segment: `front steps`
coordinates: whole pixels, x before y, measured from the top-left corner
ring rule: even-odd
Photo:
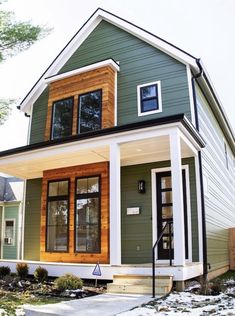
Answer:
[[[148,275],[123,275],[113,275],[113,283],[107,284],[107,293],[117,293],[138,294],[143,294],[152,295],[152,276]],[[155,277],[155,291],[156,295],[164,295],[168,294],[171,290],[173,282],[173,276],[160,275]]]

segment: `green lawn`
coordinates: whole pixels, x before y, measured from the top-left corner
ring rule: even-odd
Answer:
[[[222,280],[227,281],[225,280],[234,279],[235,281],[235,271],[231,271],[231,270],[217,277],[216,279]]]

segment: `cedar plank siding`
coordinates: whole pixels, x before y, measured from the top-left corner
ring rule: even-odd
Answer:
[[[114,79],[115,73],[113,69],[109,67],[102,67],[102,68],[91,71],[70,77],[60,80],[51,83],[49,87],[49,94],[48,105],[47,120],[45,134],[45,141],[50,139],[51,128],[52,114],[53,102],[70,97],[74,97],[73,116],[73,122],[72,135],[77,134],[78,99],[79,95],[89,92],[97,90],[102,89],[102,123],[101,128],[108,128],[114,126],[114,95],[115,81]]]
[[[226,267],[228,268],[229,262],[229,252],[228,248],[229,244],[228,239],[228,228],[233,227],[235,220],[235,214],[234,210],[235,200],[235,170],[233,162],[234,158],[228,144],[225,139],[224,135],[209,106],[199,87],[197,85],[197,101],[199,113],[199,121],[200,133],[206,142],[206,146],[202,151],[202,161],[204,181],[205,207],[206,216],[207,248],[208,262],[211,266],[211,271],[221,268]],[[229,167],[227,170],[224,149],[224,141],[226,142],[228,154],[228,161]]]
[[[45,171],[43,175],[42,194],[41,228],[40,237],[40,261],[79,263],[109,263],[109,183],[108,162],[91,164],[51,170]],[[75,181],[76,177],[86,177],[93,176],[96,175],[101,175],[101,253],[74,253],[74,222],[75,204]],[[59,179],[70,179],[70,190],[69,213],[69,252],[46,252],[46,221],[47,199],[47,185],[49,180],[56,180]]]
[[[117,125],[120,125],[173,115],[181,113],[185,113],[188,119],[191,119],[190,109],[189,90],[187,78],[186,66],[166,54],[128,33],[105,21],[102,21],[77,50],[65,64],[59,72],[62,73],[69,71],[94,63],[111,58],[120,62],[120,71],[117,75]],[[148,83],[158,80],[161,80],[163,111],[155,114],[138,117],[137,104],[137,85]],[[35,104],[33,113],[30,143],[35,143],[44,140],[46,119],[47,111],[48,93],[44,92]]]

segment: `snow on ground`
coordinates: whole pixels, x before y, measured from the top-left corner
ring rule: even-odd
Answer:
[[[194,316],[221,315],[225,315],[230,316],[235,315],[235,298],[225,294],[222,294],[214,296],[206,296],[185,292],[179,293],[173,293],[168,296],[164,299],[157,300],[150,302],[150,304],[144,307],[140,307],[127,312],[121,313],[120,316],[151,316],[156,315],[163,316],[177,316],[181,315],[185,316],[190,315]]]

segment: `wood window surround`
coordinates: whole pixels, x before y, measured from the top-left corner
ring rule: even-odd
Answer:
[[[98,163],[44,171],[43,175],[42,194],[41,226],[40,239],[40,261],[76,263],[109,263],[109,183],[108,162]],[[62,229],[62,236],[58,236],[52,230],[52,236],[58,237],[57,249],[53,250],[54,241],[50,244],[48,240],[48,230],[47,226],[48,220],[48,212],[49,208],[48,201],[56,201],[58,196],[60,201],[65,201],[65,192],[59,192],[60,195],[49,193],[51,183],[61,183],[69,180],[68,213],[68,235],[67,250],[60,248],[65,246],[65,235]],[[62,202],[63,210],[66,214],[67,206]],[[55,188],[51,187],[51,192],[56,192]]]
[[[72,115],[72,119],[70,135],[76,135],[79,131],[79,114],[80,109],[78,105],[81,103],[81,96],[89,95],[89,93],[100,91],[102,92],[102,105],[100,111],[100,127],[101,129],[113,127],[115,123],[115,70],[109,66],[105,66],[100,68],[68,77],[49,83],[49,93],[47,117],[45,132],[45,141],[53,138],[53,121],[54,107],[59,101],[73,98],[74,103]],[[84,111],[88,109],[83,107],[83,112],[84,116],[86,113]],[[66,118],[68,118],[70,112],[68,110]],[[65,115],[61,115],[63,119]],[[97,109],[97,102],[96,107]]]

